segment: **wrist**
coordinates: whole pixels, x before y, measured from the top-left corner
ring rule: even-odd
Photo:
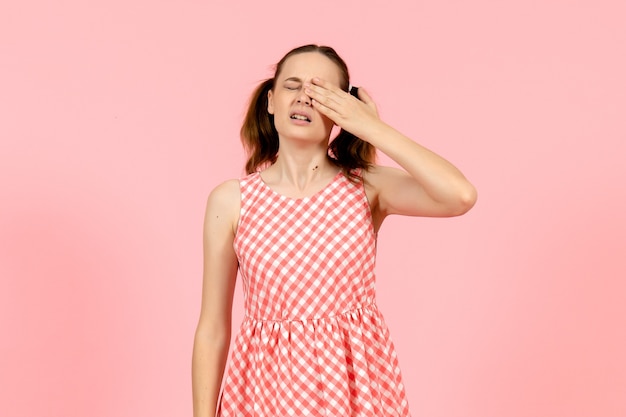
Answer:
[[[379,143],[385,141],[382,139],[389,135],[389,133],[394,130],[388,125],[381,120],[377,120],[372,123],[368,125],[364,126],[363,131],[360,135],[357,134],[356,136],[365,141],[378,148]]]

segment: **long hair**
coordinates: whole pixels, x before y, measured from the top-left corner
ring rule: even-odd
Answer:
[[[275,88],[275,80],[280,73],[284,64],[288,58],[297,54],[312,52],[316,52],[325,56],[335,63],[341,72],[341,82],[340,86],[344,91],[348,91],[350,83],[347,65],[332,47],[311,44],[298,47],[288,52],[275,66],[274,77],[263,81],[254,91],[251,97],[246,115],[240,132],[243,145],[248,155],[248,159],[245,166],[246,174],[252,173],[275,162],[279,151],[279,139],[274,123],[274,116],[268,113],[268,92]],[[375,161],[375,148],[370,144],[358,138],[341,128],[339,133],[330,143],[328,149],[328,158],[334,164],[340,167],[346,176],[355,182],[361,179],[354,173],[356,169],[369,169]]]

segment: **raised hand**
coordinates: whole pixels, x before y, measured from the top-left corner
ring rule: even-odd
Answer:
[[[359,98],[357,98],[326,81],[318,78],[313,78],[311,83],[305,83],[305,94],[311,97],[314,108],[327,117],[340,127],[360,138],[367,141],[368,139],[368,133],[377,123],[381,123],[375,103],[366,91],[360,87],[358,91]]]

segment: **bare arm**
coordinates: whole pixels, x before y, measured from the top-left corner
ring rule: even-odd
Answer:
[[[204,250],[204,267],[201,311],[195,335],[192,362],[192,375],[193,409],[194,417],[214,417],[230,342],[232,303],[237,271],[237,260],[233,247],[233,243],[239,211],[240,198],[238,180],[232,180],[224,183],[214,189],[208,198],[205,215],[203,236]]]
[[[397,214],[417,216],[445,217],[463,215],[474,205],[477,197],[475,188],[453,164],[431,151],[408,138],[383,122],[379,122],[367,133],[366,140],[398,163],[404,170],[387,167],[377,167],[365,174],[367,182],[371,183],[378,195],[379,209],[384,217],[390,214]]]
[[[307,85],[306,93],[313,99],[314,107],[344,129],[374,146],[399,164],[404,170],[387,167],[377,167],[365,174],[372,200],[374,201],[375,220],[379,225],[386,215],[393,214],[441,217],[461,215],[468,211],[475,203],[477,196],[476,190],[457,168],[445,159],[410,139],[382,121],[378,116],[375,104],[369,95],[359,87],[359,100],[342,90],[323,80],[314,79],[313,84]]]

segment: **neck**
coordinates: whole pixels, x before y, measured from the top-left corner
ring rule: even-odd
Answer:
[[[327,143],[316,146],[299,147],[292,144],[285,144],[281,142],[276,162],[266,170],[266,178],[273,183],[279,183],[288,184],[300,190],[304,190],[312,183],[336,175],[338,168],[332,164],[327,155]]]

